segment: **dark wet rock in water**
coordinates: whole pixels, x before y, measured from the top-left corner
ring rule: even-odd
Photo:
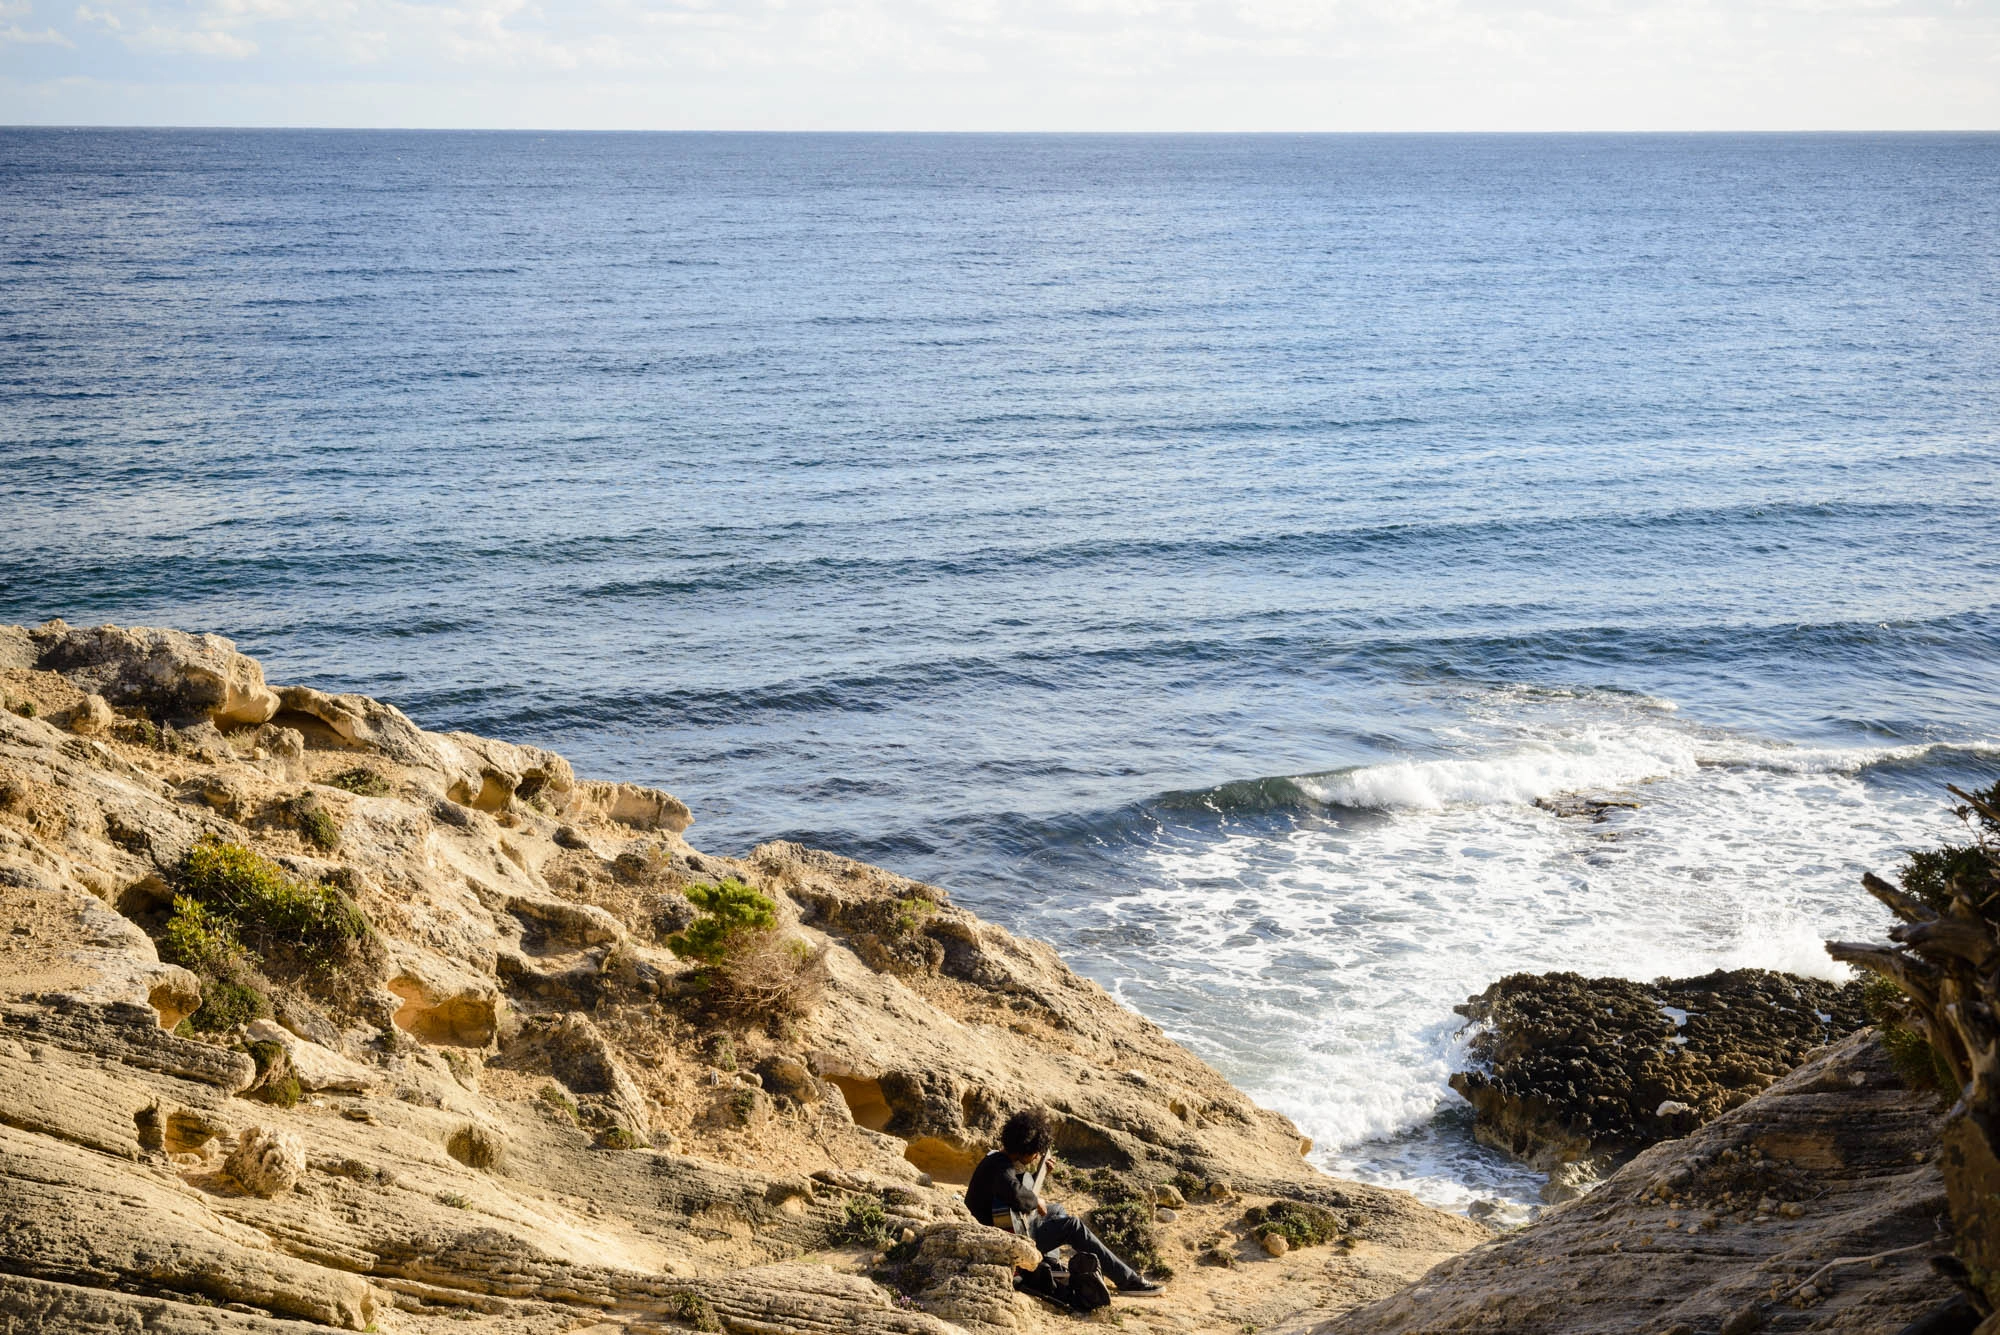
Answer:
[[[1568,1162],[1617,1160],[1663,1139],[1681,1136],[1744,1103],[1806,1060],[1811,1051],[1867,1024],[1859,981],[1845,985],[1763,970],[1744,969],[1649,983],[1565,973],[1509,975],[1455,1009],[1482,1028],[1468,1047],[1472,1068],[1452,1075],[1450,1085],[1475,1106],[1477,1138],[1546,1171]]]
[[[1535,799],[1534,805],[1559,817],[1604,822],[1613,810],[1637,810],[1641,804],[1636,799],[1620,796],[1603,797],[1577,793],[1561,793]]]

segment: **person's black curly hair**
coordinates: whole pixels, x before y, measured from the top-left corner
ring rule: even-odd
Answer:
[[[1016,1158],[1027,1158],[1046,1152],[1052,1144],[1054,1136],[1053,1120],[1045,1109],[1037,1107],[1016,1111],[1005,1123],[1000,1134],[1000,1143],[1005,1152]]]

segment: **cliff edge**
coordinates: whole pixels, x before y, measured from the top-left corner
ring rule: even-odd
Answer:
[[[460,733],[430,733],[382,701],[266,682],[260,666],[215,636],[55,623],[0,629],[0,1312],[13,1331],[781,1331],[1000,1335],[1067,1323],[1009,1286],[1019,1244],[964,1217],[957,1187],[1013,1107],[1041,1102],[1058,1114],[1065,1198],[1172,1280],[1167,1300],[1116,1304],[1127,1330],[1306,1329],[1389,1292],[1489,1234],[1399,1193],[1331,1180],[1306,1165],[1298,1132],[1053,955],[955,907],[944,890],[823,852],[772,842],[736,859],[696,851],[683,803],[646,786],[579,778],[559,754]]]

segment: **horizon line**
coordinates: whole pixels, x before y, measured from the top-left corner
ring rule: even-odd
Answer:
[[[1013,129],[800,128],[525,127],[462,125],[389,125],[202,123],[22,122],[0,124],[0,132],[35,130],[62,131],[217,131],[337,133],[413,133],[619,135],[772,135],[869,136],[892,135],[955,136],[1282,137],[1382,137],[1717,136],[1780,136],[1996,135],[2000,127],[1867,128],[1547,129]]]

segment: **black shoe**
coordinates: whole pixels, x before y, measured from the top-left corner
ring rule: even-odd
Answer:
[[[1164,1291],[1161,1284],[1142,1278],[1131,1284],[1119,1286],[1120,1295],[1131,1296],[1137,1296],[1156,1295]]]

